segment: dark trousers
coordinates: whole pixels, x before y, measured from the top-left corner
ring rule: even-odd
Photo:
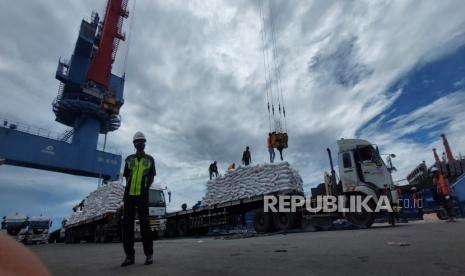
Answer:
[[[149,219],[148,200],[142,196],[126,196],[124,203],[123,226],[123,244],[125,253],[127,257],[133,259],[135,254],[134,247],[134,225],[136,209],[137,209],[141,231],[143,244],[144,254],[147,256],[153,255],[153,242],[149,223]]]
[[[210,171],[210,181],[212,179],[215,174],[216,179],[218,176],[218,172],[216,171]]]
[[[283,161],[283,157],[282,153],[283,149],[278,149],[279,153],[280,153],[280,157],[281,161]]]
[[[271,148],[273,147],[269,148],[270,162],[271,163],[273,163],[275,158],[275,152],[273,148]]]
[[[451,198],[447,199],[446,199],[444,195],[440,194],[438,196],[439,204],[443,206],[449,218],[454,218],[455,216],[454,208],[453,203]]]

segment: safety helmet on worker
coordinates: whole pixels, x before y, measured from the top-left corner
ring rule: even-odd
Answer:
[[[133,138],[133,142],[140,141],[146,142],[146,140],[145,135],[141,132],[139,131],[135,133]]]

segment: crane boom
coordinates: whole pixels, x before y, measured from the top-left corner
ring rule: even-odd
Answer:
[[[103,25],[97,36],[100,41],[92,58],[92,60],[88,70],[88,80],[93,81],[98,84],[108,88],[111,75],[112,64],[113,64],[120,40],[125,41],[125,36],[122,32],[122,24],[124,19],[128,17],[129,13],[127,7],[128,0],[108,0]]]

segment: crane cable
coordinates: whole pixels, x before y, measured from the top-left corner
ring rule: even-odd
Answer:
[[[280,117],[282,113],[284,124],[284,132],[288,132],[286,130],[286,117],[284,101],[282,85],[281,78],[281,74],[278,62],[277,61],[277,47],[275,25],[273,10],[271,1],[269,2],[270,24],[271,32],[272,50],[274,65],[274,70],[276,81],[276,85],[278,92],[278,97],[279,111]]]
[[[273,120],[274,130],[276,133],[287,132],[286,119],[286,109],[285,109],[281,77],[281,73],[277,59],[277,43],[273,10],[271,1],[268,2],[269,24],[267,24],[265,15],[266,7],[264,1],[260,0],[259,5],[260,14],[263,25],[262,34],[262,40],[263,46],[262,48],[264,61],[265,79],[265,87],[267,94],[267,106],[269,114],[270,131],[272,128],[271,120]],[[270,54],[267,48],[267,42],[269,39],[271,47]],[[270,30],[267,36],[267,25],[269,25]],[[275,102],[277,105],[277,110],[275,110]],[[271,109],[270,106],[270,98],[271,100]]]
[[[272,132],[272,125],[271,121],[272,121],[271,117],[273,117],[273,125],[275,121],[274,103],[272,87],[271,76],[268,59],[268,54],[266,50],[266,38],[267,40],[266,31],[266,22],[262,6],[263,6],[263,0],[260,0],[259,5],[260,15],[263,25],[261,35],[263,46],[262,44],[263,61],[265,77],[265,88],[267,95],[267,105],[269,124],[270,132]],[[270,98],[271,100],[271,107],[270,104]]]

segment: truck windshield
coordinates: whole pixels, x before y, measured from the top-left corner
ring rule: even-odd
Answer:
[[[48,228],[49,226],[49,221],[30,221],[30,227],[35,228]]]
[[[25,221],[7,221],[3,223],[2,222],[2,227],[5,228],[7,228],[22,227],[27,225],[27,222]]]
[[[360,147],[358,150],[359,156],[360,161],[363,163],[364,161],[373,162],[380,166],[384,165],[383,164],[383,162],[378,153],[371,145],[369,146]]]
[[[150,206],[165,207],[165,200],[164,196],[163,191],[159,190],[149,190],[149,204]]]

